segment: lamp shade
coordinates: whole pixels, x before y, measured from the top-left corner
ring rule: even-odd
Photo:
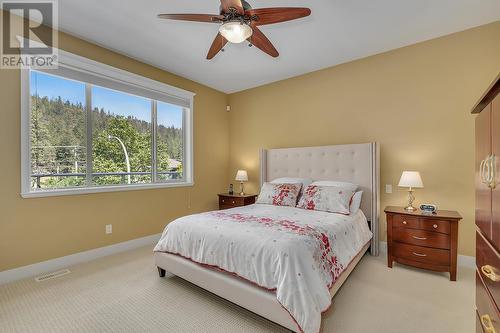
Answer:
[[[244,182],[248,181],[248,175],[246,170],[238,170],[236,176],[235,180],[237,181]]]
[[[400,179],[398,186],[401,187],[422,188],[424,187],[420,174],[418,171],[404,171]]]

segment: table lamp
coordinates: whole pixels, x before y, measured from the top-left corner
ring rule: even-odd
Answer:
[[[248,175],[246,170],[238,170],[236,176],[235,180],[240,182],[240,195],[243,196],[244,194],[244,185],[243,183],[248,181]]]
[[[410,211],[414,211],[417,209],[412,205],[415,198],[413,194],[413,188],[424,188],[423,183],[419,171],[403,171],[403,172],[398,185],[400,187],[404,187],[409,188],[408,193],[408,205],[405,210]]]

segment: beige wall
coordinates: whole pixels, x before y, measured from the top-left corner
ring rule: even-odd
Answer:
[[[18,70],[0,70],[0,152],[2,157],[0,164],[0,271],[111,244],[161,232],[166,223],[176,217],[195,212],[217,208],[217,194],[225,187],[228,171],[228,115],[226,111],[227,95],[193,82],[67,35],[60,34],[59,45],[61,49],[172,85],[196,93],[194,113],[194,168],[195,186],[190,187],[136,191],[31,199],[21,199],[20,194],[20,79]],[[113,235],[104,235],[105,226],[109,223],[113,224]]]
[[[249,192],[257,192],[259,179],[258,160],[258,148],[271,148],[371,142],[378,141],[381,145],[381,179],[382,187],[381,206],[405,204],[406,192],[396,187],[403,170],[420,170],[426,188],[416,191],[417,203],[435,202],[440,208],[458,210],[464,218],[460,225],[459,240],[459,254],[474,255],[474,117],[468,112],[500,70],[500,22],[495,23],[305,75],[230,95],[230,171],[227,180],[232,182],[237,168],[248,169],[251,182],[247,187]],[[393,184],[394,194],[384,194],[383,184]],[[384,215],[381,220],[381,238],[385,240],[386,223]]]

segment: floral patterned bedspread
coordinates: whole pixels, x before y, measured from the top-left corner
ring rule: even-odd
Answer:
[[[372,234],[367,225],[366,218],[361,210],[352,216],[287,207],[259,204],[248,206],[187,216],[178,219],[168,224],[154,251],[180,255],[197,263],[214,266],[250,281],[266,289],[275,291],[277,299],[293,318],[303,333],[318,333],[321,325],[321,313],[327,310],[331,303],[330,288],[351,261],[372,238]]]

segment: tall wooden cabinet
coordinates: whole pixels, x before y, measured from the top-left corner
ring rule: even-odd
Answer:
[[[476,329],[477,333],[500,333],[500,209],[500,74],[485,93],[472,112],[477,114],[475,130],[476,136],[476,158],[475,165],[476,209],[475,213],[476,227],[476,300],[477,322]]]

